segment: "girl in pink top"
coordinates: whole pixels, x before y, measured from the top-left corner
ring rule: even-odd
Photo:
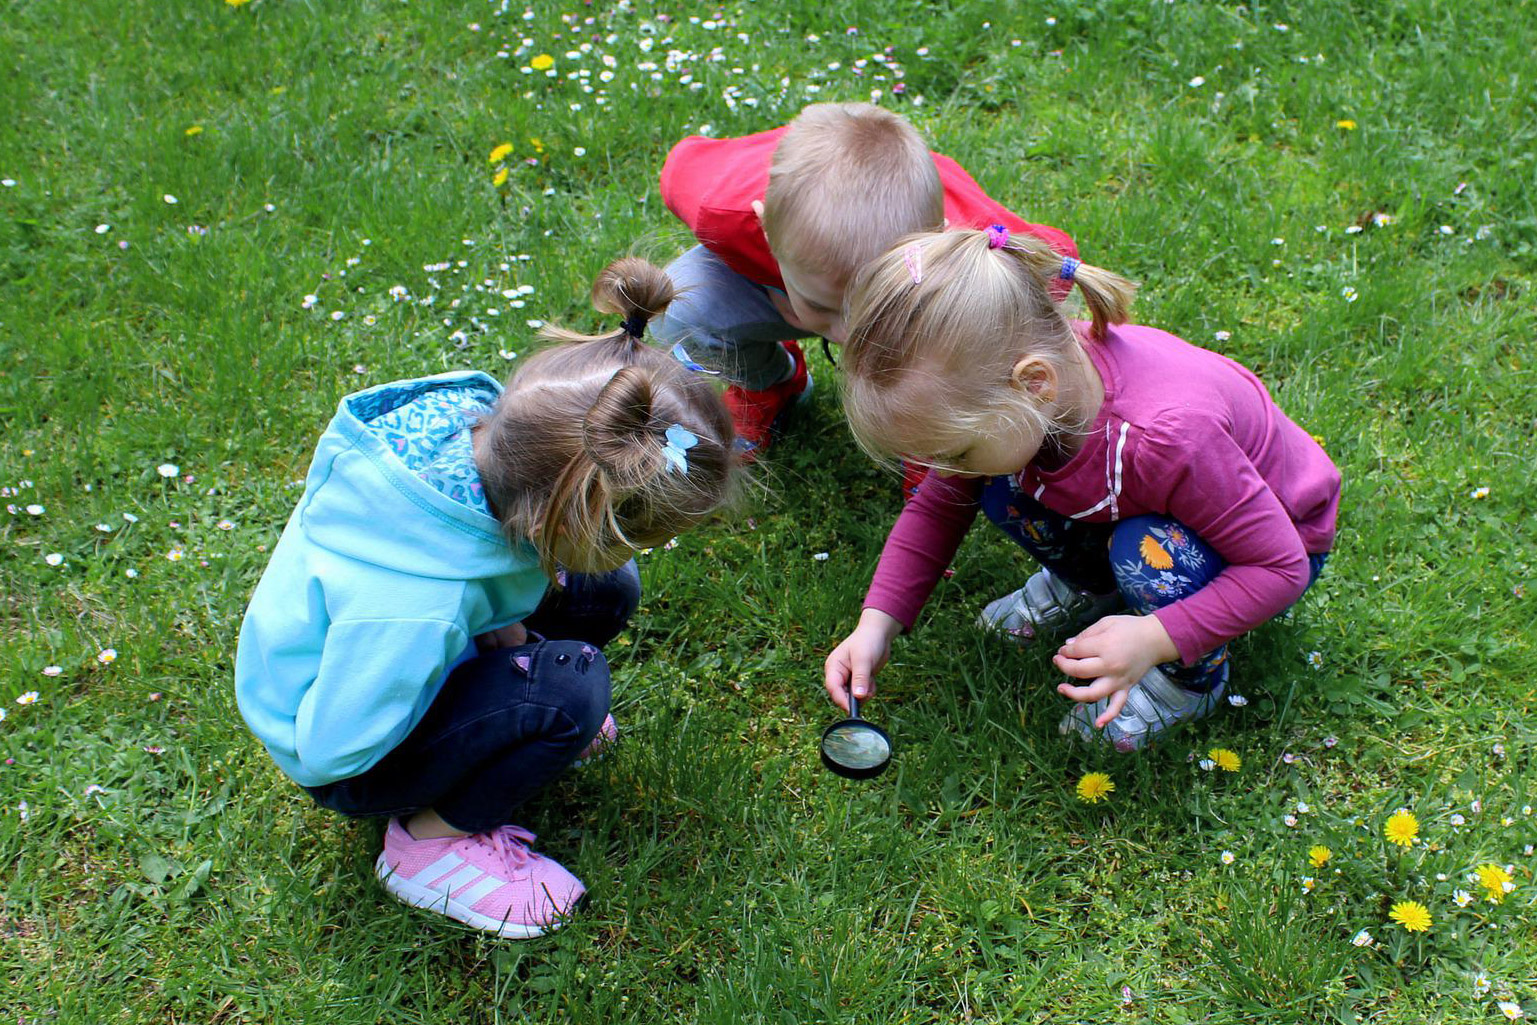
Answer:
[[[1069,678],[1057,691],[1078,703],[1062,721],[1062,730],[1134,751],[1173,723],[1206,715],[1219,703],[1227,678],[1226,643],[1289,608],[1316,579],[1334,539],[1340,474],[1315,440],[1280,412],[1259,380],[1243,366],[1156,329],[1125,324],[1135,288],[1129,281],[996,227],[910,236],[864,269],[851,290],[845,351],[846,409],[856,439],[876,458],[900,456],[932,467],[916,497],[904,508],[886,543],[857,627],[825,660],[825,685],[835,704],[869,696],[895,636],[910,627],[980,509],[1042,565],[1023,587],[985,607],[980,624],[1018,642],[1054,630],[1076,631],[1056,652],[1053,663]],[[1069,322],[1050,294],[1052,281],[1077,283],[1093,321]]]

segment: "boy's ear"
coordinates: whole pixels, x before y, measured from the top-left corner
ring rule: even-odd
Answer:
[[[759,223],[760,229],[762,226],[762,222],[764,207],[762,200],[753,200],[750,205],[753,212]]]
[[[1034,355],[1023,357],[1014,364],[1011,373],[1011,385],[1028,393],[1032,399],[1045,404],[1052,404],[1057,396],[1059,380],[1056,370],[1051,364]]]

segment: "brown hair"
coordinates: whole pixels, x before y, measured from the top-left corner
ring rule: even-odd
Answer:
[[[624,327],[609,334],[589,335],[548,327],[541,335],[557,343],[534,354],[514,373],[496,407],[476,428],[476,460],[488,498],[509,537],[531,541],[547,574],[555,578],[554,542],[561,537],[573,552],[610,552],[654,545],[708,518],[735,497],[738,469],[731,420],[714,386],[639,339],[647,321],[665,309],[676,293],[668,275],[643,259],[629,257],[613,262],[600,273],[591,289],[594,308],[623,317]],[[684,454],[684,469],[666,452],[668,428],[678,426],[698,439]]]
[[[911,235],[865,266],[854,280],[848,299],[848,339],[844,346],[845,410],[859,444],[879,459],[910,450],[917,440],[932,445],[975,435],[997,413],[1026,418],[1041,436],[1084,426],[1059,421],[1051,408],[1010,385],[1018,361],[1031,358],[1060,374],[1082,344],[1062,308],[1051,298],[1050,285],[1064,269],[1064,257],[1034,238],[1017,236],[995,249],[987,231],[959,230]],[[1090,339],[1102,341],[1109,325],[1125,323],[1137,286],[1117,274],[1074,260],[1072,275],[1092,316]]]
[[[943,189],[933,158],[921,136],[907,120],[878,106],[862,103],[826,103],[807,106],[791,124],[775,150],[763,204],[763,228],[776,259],[811,274],[824,275],[842,287],[859,267],[885,249],[894,239],[909,232],[939,229],[943,223]]]

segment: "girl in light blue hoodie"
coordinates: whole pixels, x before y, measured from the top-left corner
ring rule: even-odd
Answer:
[[[325,806],[353,816],[391,816],[375,871],[395,897],[506,937],[530,937],[557,927],[586,891],[576,876],[529,847],[534,835],[510,823],[516,809],[572,764],[617,735],[608,711],[611,679],[600,648],[621,630],[640,599],[633,554],[703,521],[727,504],[737,481],[731,420],[713,387],[640,339],[647,324],[675,295],[663,271],[629,257],[607,267],[592,288],[595,307],[624,318],[619,331],[596,337],[547,330],[558,343],[528,358],[503,388],[483,373],[461,372],[382,385],[346,397],[316,448],[306,486],[246,611],[236,659],[236,694],[241,713],[282,770]]]

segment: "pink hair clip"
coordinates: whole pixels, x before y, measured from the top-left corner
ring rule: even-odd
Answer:
[[[921,283],[922,277],[922,249],[918,243],[914,243],[904,248],[903,259],[912,281],[915,285]]]
[[[995,249],[1004,248],[1007,244],[1009,237],[1008,229],[1004,225],[994,224],[985,229],[988,241],[988,249]]]

